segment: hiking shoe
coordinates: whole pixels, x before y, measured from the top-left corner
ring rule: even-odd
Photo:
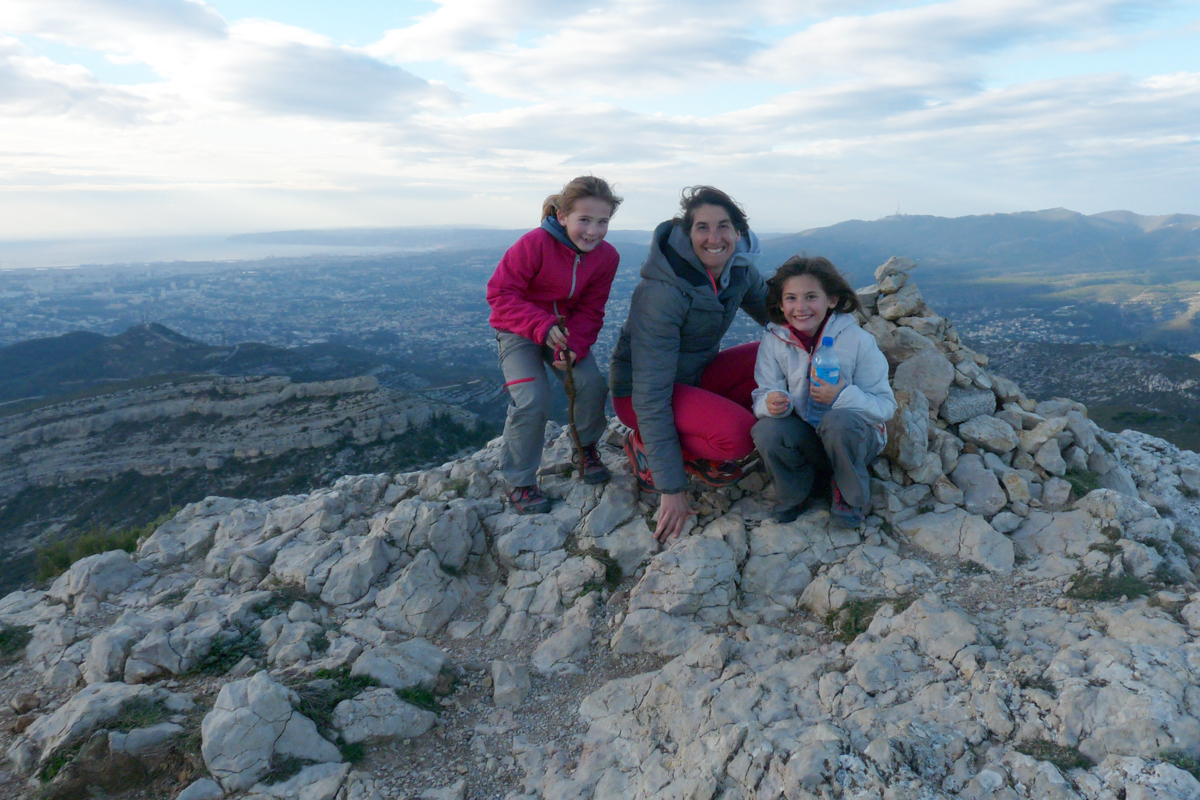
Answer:
[[[864,516],[861,510],[847,504],[836,484],[831,481],[832,493],[830,512],[831,520],[836,526],[844,528],[856,528],[863,524]]]
[[[653,482],[653,478],[644,449],[643,445],[637,433],[631,429],[625,433],[623,442],[625,451],[630,462],[632,471],[639,487],[643,491],[651,493],[659,493]]]
[[[814,495],[810,494],[805,500],[796,505],[784,508],[776,506],[773,512],[773,517],[776,522],[782,524],[787,524],[793,522],[802,514],[810,509],[815,499]]]
[[[697,459],[684,462],[685,470],[704,484],[716,488],[728,487],[734,484],[745,476],[745,472],[737,462],[731,461],[718,462],[705,459]]]
[[[551,503],[540,491],[539,487],[535,484],[527,486],[515,487],[509,492],[509,499],[517,513],[522,515],[529,514],[548,513],[551,508]]]
[[[593,485],[607,482],[611,477],[611,473],[602,461],[595,443],[582,447],[583,461],[583,470],[582,479],[585,484]]]

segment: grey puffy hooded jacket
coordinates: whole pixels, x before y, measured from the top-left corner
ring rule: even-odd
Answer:
[[[741,307],[761,325],[767,324],[766,286],[754,264],[761,253],[757,236],[751,232],[739,240],[723,275],[719,295],[715,290],[705,267],[701,264],[681,223],[673,220],[660,224],[655,230],[648,256],[640,271],[641,279],[632,296],[629,315],[622,328],[610,365],[610,388],[613,397],[630,397],[656,487],[667,493],[682,491],[688,485],[672,408],[674,383],[697,386],[705,369],[719,352],[721,341]]]

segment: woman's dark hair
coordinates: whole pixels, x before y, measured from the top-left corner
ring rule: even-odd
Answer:
[[[826,295],[838,301],[832,310],[840,313],[863,312],[861,301],[846,279],[829,260],[823,257],[810,257],[796,255],[787,260],[766,283],[768,288],[766,303],[769,320],[784,326],[787,322],[782,311],[782,301],[783,287],[787,280],[795,276],[811,275],[819,282]]]
[[[674,219],[680,222],[685,232],[690,234],[694,219],[695,210],[704,205],[720,206],[728,212],[731,221],[739,235],[746,237],[749,233],[748,220],[743,208],[726,193],[711,186],[699,185],[685,188],[682,192],[680,206],[682,214]]]
[[[581,176],[573,179],[563,186],[560,192],[549,196],[544,200],[542,210],[542,219],[548,216],[555,216],[560,212],[569,215],[577,201],[585,198],[594,197],[610,204],[613,214],[624,199],[615,194],[604,179],[592,176]]]

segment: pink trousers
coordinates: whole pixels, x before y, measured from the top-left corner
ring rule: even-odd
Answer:
[[[717,461],[736,460],[746,457],[755,447],[750,432],[756,421],[752,408],[751,392],[756,388],[754,372],[759,342],[752,342],[721,351],[703,372],[699,387],[675,383],[672,401],[674,419],[685,461],[701,458]],[[638,424],[631,397],[612,397],[613,408],[621,422],[636,431]]]

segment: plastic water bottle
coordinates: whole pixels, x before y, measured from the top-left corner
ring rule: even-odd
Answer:
[[[840,376],[840,362],[836,353],[833,348],[834,341],[832,337],[823,337],[820,346],[814,354],[813,361],[813,369],[817,378],[827,384],[837,384]],[[831,404],[818,403],[810,394],[808,401],[807,421],[815,427],[819,424],[825,413],[832,408]]]

